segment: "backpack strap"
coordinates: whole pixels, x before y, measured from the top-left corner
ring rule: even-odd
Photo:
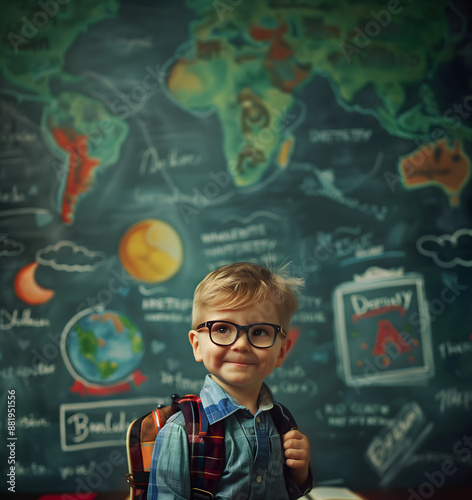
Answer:
[[[191,483],[192,487],[192,500],[210,499],[214,497],[217,491],[218,485],[224,466],[224,422],[220,421],[210,425],[200,398],[192,395],[188,395],[179,401],[180,408],[184,416],[189,445]]]
[[[130,496],[132,500],[140,500],[146,498],[147,488],[149,477],[149,471],[146,471],[142,454],[141,443],[141,429],[142,423],[145,418],[149,418],[150,414],[137,419],[130,424],[127,431],[127,436],[126,443],[129,468],[129,472],[126,476],[126,479],[130,486],[131,490]]]
[[[293,429],[297,429],[298,427],[296,422],[293,416],[287,408],[279,403],[273,405],[273,407],[270,411],[273,421],[279,433],[282,441],[283,435]],[[288,466],[286,464],[286,460],[284,456],[283,461],[283,471],[286,481],[288,477],[290,477]],[[282,444],[282,454],[283,452],[283,442]]]
[[[168,418],[179,410],[178,405],[179,396],[175,394],[172,397],[172,404],[168,406],[160,405],[153,411],[135,420],[129,425],[127,433],[126,443],[129,471],[126,475],[126,479],[131,488],[131,492],[130,496],[132,500],[146,500],[150,473],[150,467],[155,440],[158,433],[165,424]]]
[[[287,408],[279,403],[273,405],[272,409],[270,410],[271,416],[276,427],[278,431],[281,436],[286,433],[293,429],[297,429],[298,427],[296,422],[293,416]]]

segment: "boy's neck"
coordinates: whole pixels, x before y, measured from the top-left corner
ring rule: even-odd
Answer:
[[[254,415],[256,414],[259,409],[259,405],[258,403],[260,390],[262,386],[262,383],[258,386],[244,387],[230,386],[226,384],[216,376],[211,375],[212,380],[216,382],[221,387],[232,397],[241,405],[245,407]]]

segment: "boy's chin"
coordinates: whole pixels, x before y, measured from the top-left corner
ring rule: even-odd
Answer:
[[[210,373],[211,378],[223,388],[230,387],[238,388],[251,387],[258,384],[258,381],[243,374],[238,375],[236,374],[225,376]],[[260,385],[262,385],[263,381],[260,381]]]

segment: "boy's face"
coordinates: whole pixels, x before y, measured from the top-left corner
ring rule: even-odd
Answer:
[[[192,345],[194,356],[197,362],[203,362],[213,379],[229,393],[234,389],[238,391],[247,389],[248,391],[259,390],[265,378],[269,376],[275,368],[281,366],[292,342],[279,333],[273,346],[265,349],[255,348],[249,343],[245,332],[241,331],[236,341],[231,346],[222,346],[216,345],[211,341],[207,328],[203,328],[198,331],[192,329],[189,333],[189,339]],[[241,325],[246,325],[261,322],[279,324],[279,319],[274,307],[258,307],[252,306],[236,310],[220,308],[205,308],[198,313],[198,324],[208,321],[215,320],[229,321]]]

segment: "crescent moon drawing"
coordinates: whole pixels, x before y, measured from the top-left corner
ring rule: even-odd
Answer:
[[[31,305],[37,305],[42,304],[48,301],[53,297],[55,292],[52,290],[41,287],[36,281],[35,274],[37,268],[39,264],[36,261],[21,268],[14,280],[14,291],[19,299]]]

